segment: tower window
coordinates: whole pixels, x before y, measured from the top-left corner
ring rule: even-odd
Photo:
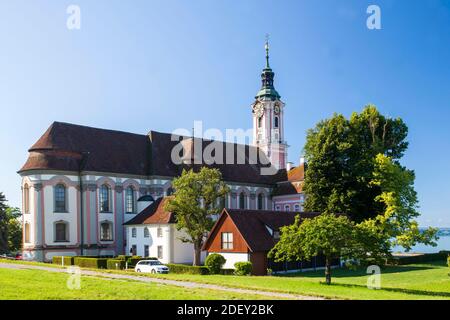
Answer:
[[[262,126],[262,117],[259,117],[258,120],[258,128],[261,128]]]
[[[279,127],[279,118],[276,116],[274,119],[274,127],[277,128]]]

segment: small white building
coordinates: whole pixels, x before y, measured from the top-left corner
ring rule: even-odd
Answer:
[[[193,264],[194,250],[193,244],[181,241],[182,238],[186,236],[183,231],[177,230],[175,216],[172,212],[165,211],[164,206],[168,197],[158,199],[149,205],[133,218],[124,224],[126,231],[126,251],[128,255],[137,255],[143,257],[153,257],[157,258],[163,263]],[[139,199],[142,203],[149,199]]]

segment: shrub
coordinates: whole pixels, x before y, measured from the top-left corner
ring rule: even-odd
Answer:
[[[450,268],[450,254],[447,259],[447,263]]]
[[[81,257],[75,257],[74,260],[74,265],[76,265],[80,267],[91,268],[106,269],[107,267],[107,258],[101,258]]]
[[[222,255],[215,253],[208,255],[205,261],[205,265],[209,270],[210,274],[219,274],[221,271],[223,265],[225,264],[226,260]]]
[[[207,267],[203,266],[193,266],[177,264],[166,264],[166,265],[169,269],[170,274],[171,273],[182,274],[199,274],[204,275],[209,274],[209,271]]]
[[[235,275],[242,276],[246,275],[250,275],[252,270],[252,263],[250,262],[237,262],[234,264],[235,270]]]
[[[120,270],[126,269],[125,268],[125,260],[119,259],[107,259],[107,269]]]
[[[63,258],[64,260],[64,266],[74,265],[74,257],[70,256],[53,256],[52,259],[52,263],[54,264],[63,265]]]

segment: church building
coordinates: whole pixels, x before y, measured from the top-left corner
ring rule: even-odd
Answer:
[[[304,196],[302,192],[305,164],[302,160],[297,166],[287,162],[287,144],[284,134],[285,105],[274,85],[274,73],[269,64],[269,47],[266,41],[266,63],[261,75],[262,85],[247,113],[253,124],[253,141],[251,145],[223,142],[227,150],[233,150],[233,163],[207,163],[197,158],[193,147],[199,145],[202,152],[218,141],[180,136],[175,142],[172,134],[152,131],[144,135],[59,122],[54,122],[50,126],[29,150],[28,159],[18,172],[22,178],[23,218],[23,249],[25,258],[41,261],[50,261],[54,255],[101,255],[110,256],[132,252],[142,255],[163,257],[166,262],[188,262],[185,251],[192,255],[191,248],[178,246],[176,230],[173,226],[173,216],[159,209],[163,197],[170,196],[173,191],[171,181],[186,169],[207,166],[219,169],[230,190],[224,201],[224,207],[231,209],[284,211],[303,211]],[[177,146],[181,146],[181,162],[174,162],[172,155]],[[266,168],[274,168],[274,174],[261,174]],[[141,244],[152,238],[155,245]],[[252,161],[252,154],[258,155],[256,161]],[[141,236],[144,242],[136,240]]]

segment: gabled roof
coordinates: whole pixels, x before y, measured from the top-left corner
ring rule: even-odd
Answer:
[[[248,246],[250,251],[254,252],[263,251],[269,251],[275,244],[275,240],[267,228],[268,227],[274,231],[278,231],[281,227],[292,224],[294,223],[296,215],[300,215],[301,219],[309,218],[313,218],[319,215],[319,213],[309,212],[285,212],[275,211],[253,210],[223,209],[221,215],[212,229],[203,247],[206,251],[213,237],[217,236],[217,230],[225,218],[230,218],[244,239]]]
[[[165,204],[169,198],[167,197],[161,197],[151,204],[140,213],[133,218],[127,222],[123,224],[123,225],[160,224],[176,223],[175,216],[172,212],[169,212],[164,209]]]
[[[19,173],[32,170],[80,171],[81,166],[83,171],[124,174],[130,175],[172,177],[179,176],[184,168],[191,168],[198,170],[207,164],[190,165],[176,164],[172,161],[172,150],[180,141],[172,141],[172,134],[152,131],[145,135],[90,127],[60,122],[54,122],[34,145],[29,150],[29,157]],[[217,168],[222,172],[223,179],[228,182],[270,185],[286,178],[285,170],[280,170],[279,174],[273,175],[261,175],[261,168],[268,166],[262,163],[269,163],[263,152],[258,147],[223,142],[225,150],[234,149],[234,164],[216,164],[207,166]],[[197,138],[193,141],[200,141],[203,150],[214,141]],[[251,164],[249,156],[250,152],[257,154],[259,161],[255,164]],[[240,164],[236,158],[244,159],[244,163]],[[239,153],[240,148],[246,151]],[[84,161],[81,160],[84,154]]]

